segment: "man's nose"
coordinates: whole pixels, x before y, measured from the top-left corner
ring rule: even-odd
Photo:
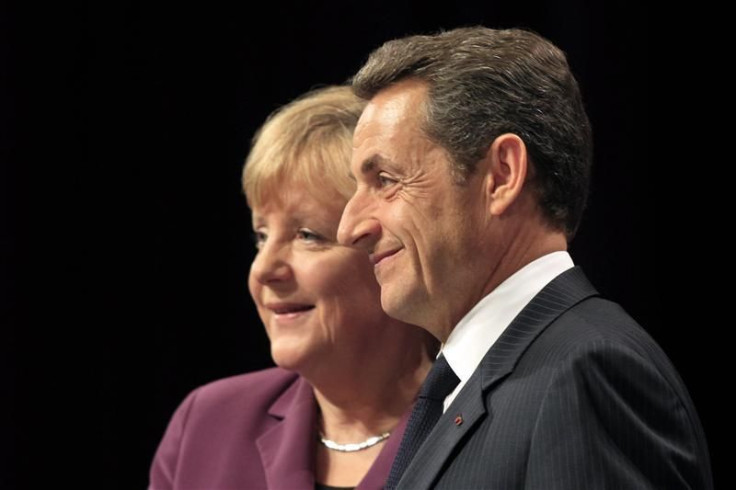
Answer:
[[[337,237],[338,241],[342,245],[364,249],[370,253],[374,246],[380,236],[380,222],[373,216],[371,216],[372,205],[368,196],[360,192],[356,192],[345,206],[338,229]]]

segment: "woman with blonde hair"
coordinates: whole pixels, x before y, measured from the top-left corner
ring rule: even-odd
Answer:
[[[150,490],[199,489],[326,489],[337,488],[382,489],[403,434],[408,414],[438,347],[433,337],[421,329],[390,318],[381,309],[379,288],[366,253],[337,244],[336,234],[343,208],[356,187],[349,173],[353,131],[365,104],[345,86],[333,86],[312,91],[273,113],[256,135],[244,168],[243,187],[250,207],[258,252],[250,269],[249,288],[269,338],[275,368],[219,380],[194,390],[177,409],[161,442],[151,468]]]

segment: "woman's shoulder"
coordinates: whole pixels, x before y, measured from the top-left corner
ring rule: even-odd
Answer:
[[[152,488],[168,488],[167,483],[175,472],[182,481],[223,481],[223,468],[251,481],[263,481],[254,485],[265,489],[256,441],[280,420],[270,414],[272,406],[279,401],[299,398],[295,393],[301,392],[309,384],[296,374],[279,368],[272,368],[264,370],[216,380],[192,390],[179,406],[172,417],[158,450],[151,470]],[[228,484],[213,485],[219,488],[244,488],[243,484]]]
[[[216,380],[192,390],[180,404],[172,419],[172,424],[183,429],[186,425],[188,432],[197,432],[203,427],[207,433],[217,432],[218,427],[226,433],[233,430],[233,424],[244,430],[242,426],[259,426],[261,421],[265,418],[275,403],[293,400],[305,381],[297,374],[278,368],[264,370]]]
[[[288,371],[279,367],[275,367],[261,370],[214,380],[201,386],[199,389],[218,392],[234,390],[238,391],[244,388],[262,388],[266,386],[289,385],[299,378],[299,375],[291,371]]]
[[[276,367],[220,379],[210,382],[195,389],[188,397],[196,398],[196,404],[209,403],[217,404],[233,402],[239,399],[247,399],[251,403],[257,400],[269,401],[278,397],[301,379],[298,374]]]

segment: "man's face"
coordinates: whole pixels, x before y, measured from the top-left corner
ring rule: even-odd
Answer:
[[[367,106],[355,131],[351,170],[357,182],[357,190],[345,208],[338,233],[339,242],[365,249],[370,255],[376,277],[381,287],[381,305],[391,317],[422,326],[443,341],[456,323],[480,298],[479,294],[489,270],[483,262],[483,250],[477,233],[486,216],[481,177],[472,176],[463,184],[455,183],[447,152],[428,138],[422,128],[427,87],[423,82],[410,80],[398,83],[378,93]]]

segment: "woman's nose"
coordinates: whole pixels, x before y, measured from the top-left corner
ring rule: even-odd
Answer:
[[[251,267],[251,273],[257,281],[263,284],[270,284],[277,282],[288,281],[292,276],[292,269],[288,260],[288,251],[285,246],[281,246],[265,243],[258,252],[255,257]]]

